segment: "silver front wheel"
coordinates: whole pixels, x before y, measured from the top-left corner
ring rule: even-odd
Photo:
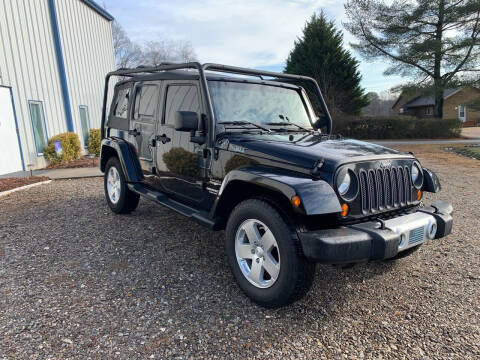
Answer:
[[[111,166],[109,170],[107,176],[107,193],[109,198],[112,203],[113,204],[117,204],[119,200],[121,192],[121,182],[119,173],[115,166]]]
[[[259,288],[269,288],[275,283],[279,276],[281,263],[280,260],[280,253],[276,239],[271,230],[261,221],[254,219],[247,219],[238,228],[235,238],[235,253],[238,264],[243,275],[250,283]]]

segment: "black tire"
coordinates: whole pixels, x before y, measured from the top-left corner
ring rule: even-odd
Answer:
[[[421,244],[416,246],[415,246],[401,252],[400,252],[395,256],[389,259],[386,259],[386,261],[393,261],[397,260],[402,259],[414,253],[419,250],[419,248],[423,245]]]
[[[302,298],[311,287],[315,274],[315,264],[308,261],[303,255],[299,241],[292,235],[292,231],[280,214],[274,207],[265,201],[257,199],[250,199],[242,202],[235,207],[229,217],[226,228],[226,241],[225,245],[228,261],[232,272],[241,290],[256,303],[264,307],[271,308],[282,307]],[[247,219],[259,220],[267,226],[273,234],[277,243],[281,261],[278,277],[271,287],[265,288],[259,288],[252,284],[243,274],[238,263],[235,251],[235,238],[239,227]]]
[[[126,214],[131,212],[135,210],[139,204],[139,200],[140,196],[128,189],[125,177],[119,159],[116,157],[111,157],[108,161],[105,168],[104,179],[104,187],[105,195],[107,202],[109,206],[112,211],[118,214]],[[116,203],[112,202],[110,198],[108,193],[107,182],[109,171],[113,167],[118,171],[120,182],[120,194]]]

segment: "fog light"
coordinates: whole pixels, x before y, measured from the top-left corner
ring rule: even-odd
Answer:
[[[436,222],[432,222],[428,225],[427,230],[427,235],[429,239],[434,239],[437,231],[437,226]]]

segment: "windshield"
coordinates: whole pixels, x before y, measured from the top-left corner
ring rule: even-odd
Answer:
[[[307,108],[299,92],[295,89],[291,89],[270,85],[220,81],[209,81],[209,88],[217,124],[224,122],[249,122],[261,125],[273,126],[274,123],[283,124],[292,123],[308,129],[312,128]]]

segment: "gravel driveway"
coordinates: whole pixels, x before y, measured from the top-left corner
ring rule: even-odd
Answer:
[[[329,266],[318,266],[314,287],[305,299],[289,307],[277,310],[265,310],[251,303],[240,291],[229,272],[223,250],[223,232],[211,232],[166,209],[142,200],[138,210],[127,216],[115,215],[109,211],[103,196],[102,179],[62,180],[7,196],[0,200],[0,359],[89,358],[142,359],[146,358],[179,359],[202,358],[231,359],[261,358],[298,359],[357,359],[361,358],[430,359],[478,359],[480,355],[480,241],[479,237],[480,201],[479,189],[480,162],[445,153],[441,159],[425,159],[424,163],[437,170],[445,188],[438,198],[452,202],[456,211],[454,233],[445,239],[430,242],[410,257],[396,262],[376,262],[345,269]]]

